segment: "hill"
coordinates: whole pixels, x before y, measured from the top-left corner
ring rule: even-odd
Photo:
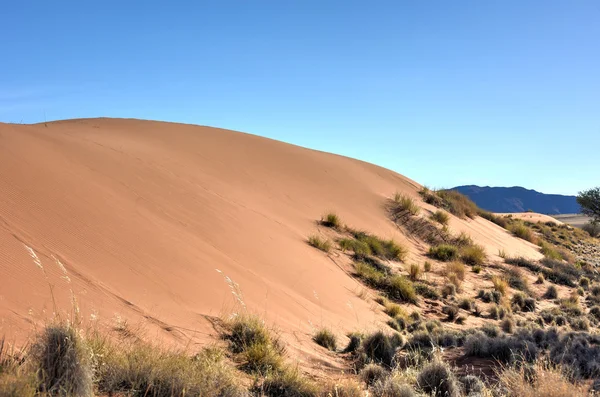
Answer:
[[[552,194],[546,194],[520,187],[491,187],[487,186],[483,187],[472,185],[454,187],[453,188],[473,200],[479,207],[492,212],[503,213],[512,213],[530,211],[545,214],[575,214],[580,212],[580,208],[577,202],[575,196],[571,196]]]

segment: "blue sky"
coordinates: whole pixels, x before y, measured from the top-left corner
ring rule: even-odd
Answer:
[[[2,6],[0,69],[0,121],[30,123],[58,119],[104,116],[165,120],[230,128],[366,160],[392,169],[432,187],[449,187],[461,184],[504,186],[519,185],[549,193],[575,194],[580,190],[600,184],[600,7],[598,0],[565,1],[429,1],[223,0],[174,2],[144,1],[30,1],[8,2]]]

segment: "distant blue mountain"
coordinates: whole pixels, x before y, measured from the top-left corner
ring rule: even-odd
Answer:
[[[466,186],[459,186],[452,189],[458,191],[467,196],[481,208],[493,212],[524,212],[531,210],[538,213],[547,214],[567,214],[580,213],[581,210],[575,196],[571,196],[551,194],[546,194],[520,187],[483,187],[472,185]]]

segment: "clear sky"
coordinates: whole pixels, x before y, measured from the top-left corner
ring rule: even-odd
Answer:
[[[481,1],[251,0],[170,1],[43,1],[3,1],[0,13],[0,121],[30,123],[48,120],[103,116],[165,120],[230,128],[366,160],[392,169],[434,188],[471,184],[499,186],[519,185],[549,193],[574,194],[585,188],[600,185],[600,0]]]

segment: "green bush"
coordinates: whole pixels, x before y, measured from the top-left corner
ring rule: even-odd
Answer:
[[[461,218],[467,217],[472,219],[476,217],[479,210],[475,203],[474,203],[466,196],[454,190],[442,190],[437,192],[437,195],[443,200],[443,207],[451,213]]]
[[[435,360],[423,367],[423,368],[417,377],[417,383],[420,389],[432,396],[437,397],[458,397],[460,394],[460,389],[453,373],[448,364],[442,361]]]
[[[446,244],[442,244],[430,247],[428,254],[431,258],[442,261],[451,261],[457,259],[459,250],[457,246]]]

